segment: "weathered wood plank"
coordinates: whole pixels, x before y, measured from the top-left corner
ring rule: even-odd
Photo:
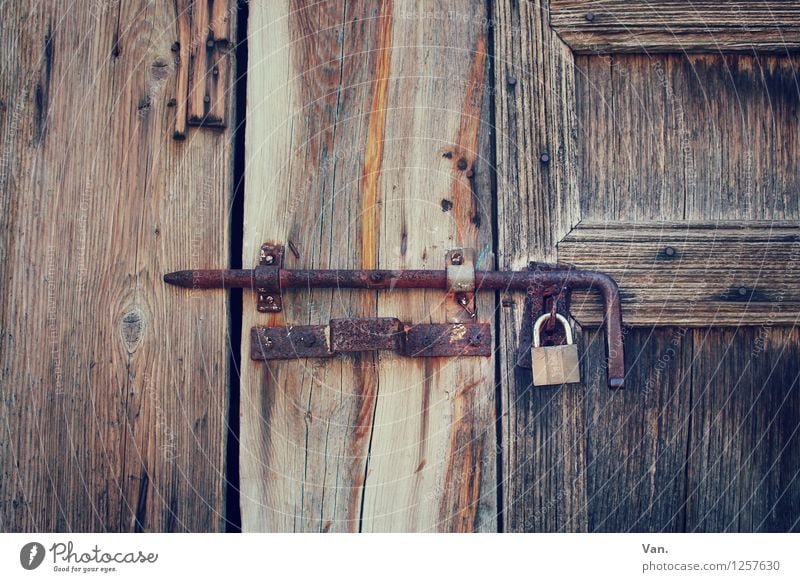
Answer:
[[[642,0],[551,0],[551,22],[556,32],[575,52],[596,54],[620,52],[646,53],[669,52],[703,52],[716,53],[727,51],[786,53],[800,49],[800,5],[794,0],[741,0],[722,2],[711,0],[664,0],[657,2]]]
[[[792,324],[797,322],[800,309],[800,225],[794,227],[774,225],[768,222],[708,223],[661,226],[656,223],[581,223],[559,245],[559,261],[605,272],[616,279],[620,287],[625,323],[629,325],[652,326],[682,326]],[[576,292],[572,314],[584,325],[599,325],[602,321],[602,304],[597,297]]]
[[[485,32],[459,19],[431,18],[410,2],[324,2],[298,8],[286,2],[251,4],[249,41],[252,58],[248,78],[247,157],[244,262],[252,265],[264,240],[291,241],[296,252],[287,252],[287,265],[326,268],[347,267],[443,268],[446,250],[459,245],[477,247],[481,266],[491,265],[491,209],[487,126],[480,122],[487,108]],[[493,359],[410,360],[383,353],[335,358],[325,361],[255,363],[243,358],[241,467],[243,529],[252,531],[496,530]],[[255,313],[254,297],[245,297],[243,353],[248,353],[249,327],[264,322],[327,323],[330,317],[394,316],[410,321],[444,321],[448,314],[443,294],[405,291],[380,295],[372,292],[320,291],[285,293],[283,315],[261,317]],[[443,15],[477,12],[483,3],[460,0],[440,9]],[[481,314],[490,318],[492,303],[490,298],[479,305]]]
[[[690,427],[689,417],[691,404],[688,377],[692,359],[692,331],[685,328],[670,330],[625,329],[626,385],[623,391],[609,391],[606,386],[604,341],[602,332],[594,331],[586,336],[584,376],[587,387],[581,406],[586,408],[586,458],[589,531],[619,532],[640,531],[676,532],[685,527],[686,471],[686,453]]]
[[[776,532],[799,531],[800,477],[797,472],[800,461],[800,334],[798,328],[786,329],[765,325],[758,328],[742,328],[735,330],[692,330],[696,348],[695,363],[691,368],[692,420],[688,456],[686,530],[706,532],[769,531]]]
[[[495,24],[495,103],[498,228],[498,266],[502,269],[525,269],[530,260],[556,261],[556,244],[580,220],[576,162],[575,72],[571,50],[549,29],[549,1],[538,3],[503,0],[493,3],[493,20]],[[502,431],[502,469],[504,529],[511,531],[583,531],[587,529],[583,409],[577,404],[582,396],[578,387],[558,391],[530,389],[531,373],[516,366],[516,353],[523,309],[522,297],[503,297],[499,320],[500,328]]]
[[[177,39],[173,3],[134,2],[17,4],[4,6],[3,39],[5,55],[0,82],[3,153],[0,175],[0,287],[0,530],[13,531],[216,531],[224,528],[224,467],[227,408],[226,301],[224,292],[200,293],[165,287],[161,274],[188,265],[218,267],[227,263],[227,207],[232,188],[230,134],[199,133],[189,142],[175,142],[167,104],[174,86],[171,45]]]
[[[380,268],[444,268],[447,249],[465,246],[476,249],[476,268],[493,268],[491,172],[487,30],[478,24],[486,22],[484,2],[452,0],[435,7],[435,18],[429,17],[432,9],[410,2],[396,2],[393,7],[391,60],[386,64],[390,81],[385,99],[386,114],[382,165],[375,166],[376,205],[363,211],[376,213],[379,237],[370,240],[365,229],[363,244],[377,244]],[[363,531],[497,531],[494,358],[403,360],[389,354],[382,356],[378,379],[379,387],[364,503]],[[400,315],[411,321],[470,321],[470,317],[450,294],[418,291],[379,296],[378,315]],[[495,298],[481,293],[477,299],[478,320],[493,319]],[[465,20],[462,15],[471,14],[475,20]]]

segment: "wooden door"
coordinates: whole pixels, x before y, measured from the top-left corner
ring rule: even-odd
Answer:
[[[591,296],[575,297],[572,312],[583,331],[583,385],[530,391],[528,374],[513,366],[512,349],[520,316],[519,302],[509,297],[501,310],[503,524],[508,531],[786,531],[800,528],[799,502],[800,338],[797,327],[800,296],[800,175],[798,99],[798,5],[794,2],[666,2],[553,0],[543,3],[504,1],[494,3],[498,228],[499,267],[522,267],[528,259],[557,261],[605,271],[620,282],[626,328],[627,389],[616,393],[604,389],[603,347],[595,328],[599,321],[598,303]]]

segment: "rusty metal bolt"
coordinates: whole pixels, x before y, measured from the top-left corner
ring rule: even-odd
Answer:
[[[464,257],[462,252],[458,251],[460,252],[454,252],[451,256],[451,263],[454,265],[459,265],[463,264]]]
[[[271,265],[274,263],[275,259],[274,255],[269,254],[265,254],[263,255],[262,256],[263,260],[266,265]]]
[[[481,333],[478,332],[471,335],[468,341],[469,345],[476,347],[481,345],[481,341],[482,337]]]
[[[373,282],[378,283],[382,281],[384,277],[382,273],[375,273],[371,274],[370,278]]]
[[[266,349],[272,349],[273,345],[274,345],[272,340],[269,336],[265,336],[264,339],[263,343],[263,347]]]
[[[461,306],[465,306],[468,304],[468,300],[466,296],[464,295],[460,295],[458,298],[458,302]]]
[[[266,296],[264,300],[268,305],[270,305],[274,304],[275,300],[273,296]]]

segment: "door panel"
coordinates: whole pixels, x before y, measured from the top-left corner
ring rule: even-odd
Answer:
[[[447,249],[464,246],[477,249],[477,268],[493,267],[491,179],[486,35],[467,21],[436,18],[430,14],[483,14],[484,2],[459,0],[422,10],[414,2],[251,3],[249,21],[249,51],[244,264],[257,262],[260,244],[268,240],[286,243],[288,268],[443,268]],[[409,359],[384,352],[313,361],[253,362],[243,358],[241,475],[243,529],[249,531],[495,531],[497,509],[493,358]],[[249,327],[258,324],[327,324],[331,317],[397,317],[409,323],[463,321],[469,316],[445,294],[431,291],[357,292],[324,291],[284,293],[284,313],[270,316],[257,315],[254,296],[244,303],[243,353],[249,353]],[[477,304],[479,320],[492,319],[495,299],[484,294]]]
[[[501,318],[503,397],[504,519],[509,531],[784,531],[798,528],[798,511],[779,512],[779,508],[800,505],[796,450],[799,343],[796,328],[800,243],[797,58],[793,57],[710,55],[608,55],[586,50],[580,27],[561,19],[556,37],[548,24],[568,2],[552,3],[496,2],[498,205],[500,263],[525,255],[524,244],[533,247],[532,258],[546,257],[608,272],[621,282],[624,321],[639,328],[626,328],[626,390],[614,394],[603,387],[604,355],[595,327],[599,322],[596,298],[583,293],[573,296],[572,312],[583,328],[583,385],[532,390],[529,376],[508,362],[518,320]],[[571,176],[574,159],[576,185],[556,191],[560,176]],[[682,36],[671,44],[653,43],[655,50],[680,51]],[[632,49],[600,44],[599,52]],[[539,99],[542,114],[528,102],[533,94]],[[579,210],[553,216],[553,209],[574,208]],[[574,58],[570,49],[593,53]],[[523,209],[522,218],[502,209]],[[513,297],[502,303],[514,311]]]
[[[41,3],[9,2],[2,5],[3,64],[0,73],[0,130],[3,152],[0,166],[0,530],[15,532],[160,531],[223,531],[225,527],[225,455],[228,408],[227,300],[224,291],[200,292],[166,287],[161,274],[185,267],[216,268],[229,258],[227,208],[233,188],[231,132],[193,128],[187,141],[174,140],[176,103],[186,98],[174,85],[175,55],[171,48],[180,18],[172,2],[51,2]]]

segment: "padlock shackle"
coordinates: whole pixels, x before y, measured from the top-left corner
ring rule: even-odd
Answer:
[[[533,347],[536,348],[540,347],[540,337],[541,327],[550,317],[550,313],[546,313],[537,318],[533,328]],[[561,313],[556,313],[555,315],[558,322],[562,324],[565,330],[567,345],[572,345],[574,342],[572,330],[568,320]]]

